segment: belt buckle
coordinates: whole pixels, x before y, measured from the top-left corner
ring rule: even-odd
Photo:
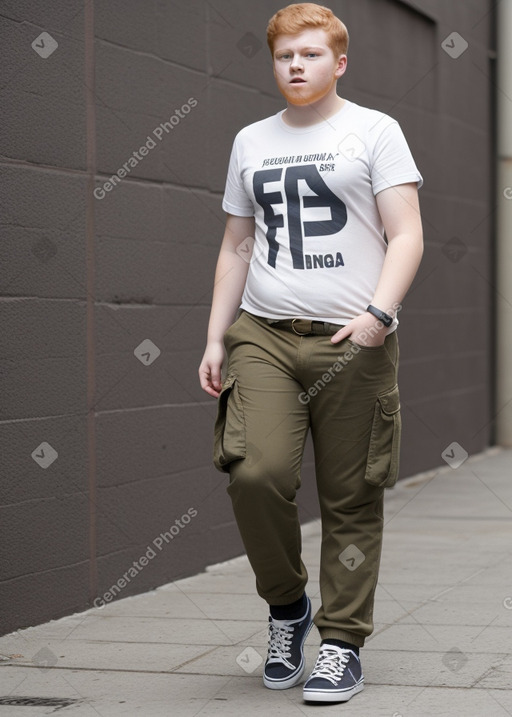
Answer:
[[[304,333],[297,331],[297,329],[295,327],[295,323],[296,321],[300,321],[303,319],[293,318],[291,323],[292,329],[296,335],[303,336],[307,335],[312,332],[310,331],[308,331]]]

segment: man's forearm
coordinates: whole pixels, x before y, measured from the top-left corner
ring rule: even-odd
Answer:
[[[421,235],[402,234],[394,237],[389,243],[381,274],[371,304],[392,316],[395,315],[413,281],[421,261],[423,250],[423,243]]]
[[[217,263],[215,275],[213,297],[207,336],[207,342],[222,341],[223,335],[233,321],[236,311],[239,307],[249,267],[249,263],[239,256],[236,252],[229,249],[221,249]]]

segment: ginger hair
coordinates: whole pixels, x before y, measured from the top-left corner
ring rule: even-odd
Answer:
[[[349,38],[347,29],[343,22],[327,7],[308,2],[293,4],[286,6],[273,15],[267,26],[267,42],[273,58],[275,38],[279,35],[292,35],[297,34],[307,29],[315,28],[322,29],[328,34],[328,45],[336,57],[347,53]]]

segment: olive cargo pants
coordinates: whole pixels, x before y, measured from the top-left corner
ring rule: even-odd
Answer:
[[[382,546],[384,488],[393,485],[397,476],[401,424],[397,376],[399,350],[396,332],[389,334],[381,347],[362,347],[347,339],[333,345],[329,340],[337,327],[315,323],[315,333],[305,334],[304,321],[294,325],[299,331],[273,326],[269,320],[243,311],[223,336],[228,360],[215,423],[214,465],[231,476],[227,490],[232,500],[236,521],[255,576],[258,594],[270,604],[281,605],[296,601],[304,592],[308,575],[301,557],[301,533],[295,497],[300,484],[300,470],[306,436],[310,428],[314,447],[317,488],[321,511],[322,533],[320,574],[321,606],[313,618],[322,638],[337,638],[361,646],[373,630],[373,606]]]

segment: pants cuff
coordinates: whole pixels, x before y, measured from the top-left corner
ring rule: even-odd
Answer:
[[[273,598],[274,597],[267,597],[260,594],[260,595],[269,605],[273,605],[277,606],[286,605],[293,603],[300,599],[305,592],[304,588],[300,589],[300,590],[285,596]]]
[[[352,644],[358,647],[363,647],[365,640],[365,636],[364,636],[346,631],[333,628],[319,628],[319,632],[322,640],[327,639],[338,639]]]

